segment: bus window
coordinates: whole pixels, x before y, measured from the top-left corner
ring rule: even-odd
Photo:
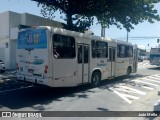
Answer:
[[[108,56],[108,44],[106,42],[98,41],[96,43],[96,48],[97,58],[107,58]]]
[[[120,51],[121,49],[120,54],[121,58],[125,58],[126,56],[126,46],[122,45],[121,44],[121,48]]]
[[[115,61],[115,56],[116,52],[115,54],[115,48],[111,50],[113,50],[113,60],[111,61]]]
[[[58,57],[56,58],[75,58],[75,39],[72,37],[61,35],[57,35],[57,34],[53,36],[53,50],[54,56],[58,54]]]
[[[119,45],[121,44],[117,45],[117,57],[120,58],[126,58],[127,56],[127,46],[123,45]]]
[[[127,57],[133,57],[133,47],[129,46],[128,45],[127,52]]]
[[[78,45],[78,63],[82,63],[82,45]]]
[[[91,41],[92,49],[92,58],[96,58],[96,44],[95,40],[93,40]]]
[[[120,58],[120,45],[117,45],[117,57]]]
[[[89,56],[89,46],[84,46],[84,63],[88,63],[89,59],[88,60]]]
[[[112,51],[111,50],[113,49],[109,48],[109,62],[113,61],[112,60]]]
[[[109,48],[109,62],[112,62],[110,61],[114,62],[115,60],[115,48]]]

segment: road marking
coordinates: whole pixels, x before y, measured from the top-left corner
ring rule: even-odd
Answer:
[[[152,76],[160,78],[160,75],[154,75]]]
[[[159,80],[160,80],[160,78],[158,78],[155,76],[150,76],[146,78],[149,78]]]
[[[122,95],[132,99],[139,99],[141,97],[131,96],[133,95],[123,94],[121,92]]]
[[[160,81],[153,80],[151,79],[147,79],[149,78],[145,79],[144,78],[141,80],[145,80],[152,81],[158,83],[160,83]]]
[[[150,87],[144,86],[140,86],[143,88],[150,89],[148,90],[153,90],[155,89]]]
[[[141,97],[133,96],[133,95],[129,95],[129,94],[134,93],[134,94],[135,95],[135,94],[146,95],[147,93],[140,90],[135,89],[134,86],[129,86],[125,83],[121,83],[123,84],[120,84],[114,87],[109,87],[110,91],[111,90],[119,96],[128,103],[131,104],[132,104],[132,103],[134,99],[138,99]],[[156,84],[159,83],[160,83],[160,75],[151,75],[153,76],[149,76],[138,79],[132,80],[137,83],[137,82],[142,84],[141,88],[147,89],[150,90],[154,90],[154,85],[156,87],[160,86],[160,85]],[[149,87],[152,86],[153,86],[153,87]]]
[[[138,98],[136,94],[145,95],[148,93],[146,92],[144,92],[140,90],[135,89],[134,86],[129,86],[125,83],[121,83],[123,84],[120,84],[114,87],[109,87],[110,91],[111,90],[119,96],[128,103],[130,104],[132,103],[134,99],[138,99],[141,97],[139,96]],[[137,82],[143,84],[145,84],[140,87],[142,88],[150,90],[154,90],[154,85],[156,87],[160,86],[156,83],[160,83],[159,79],[160,77],[160,75],[152,75],[154,76],[149,76],[138,79],[132,80],[137,83]],[[134,93],[134,97],[133,95],[128,95],[132,93],[133,93]],[[153,86],[153,87],[149,87],[152,86]]]
[[[112,88],[108,88],[118,95],[123,99],[126,101],[130,104],[133,102],[120,93]]]
[[[146,95],[146,93],[139,90],[135,89],[125,86],[119,86],[119,87],[130,90],[131,91],[135,91],[137,94]]]
[[[13,91],[17,90],[22,89],[33,87],[33,85],[25,87],[24,87],[13,89],[8,90],[0,91],[0,93],[3,93]]]
[[[121,88],[115,88],[116,90],[125,92],[126,93],[137,93],[134,91],[132,91]]]
[[[123,99],[130,104],[133,102],[127,98],[134,99],[139,99],[139,97],[129,95],[125,94],[123,94],[119,92],[112,88],[108,88],[118,95]]]
[[[145,82],[140,80],[134,80],[132,81],[139,82],[147,84],[154,86],[158,87],[156,86],[160,86],[152,83]]]
[[[148,63],[138,63],[138,68],[142,67],[140,68],[142,68],[150,66],[151,65],[147,62]]]

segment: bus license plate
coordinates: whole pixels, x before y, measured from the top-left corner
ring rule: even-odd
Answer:
[[[29,74],[30,73],[34,73],[34,69],[28,69]]]

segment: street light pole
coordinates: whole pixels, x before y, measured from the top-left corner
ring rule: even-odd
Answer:
[[[128,30],[127,32],[127,43],[128,41]]]
[[[105,29],[104,25],[101,25],[101,37],[105,37]]]

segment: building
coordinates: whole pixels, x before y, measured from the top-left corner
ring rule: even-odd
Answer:
[[[28,13],[24,13],[22,14],[9,11],[1,13],[0,14],[0,59],[4,61],[5,63],[6,69],[16,69],[16,56],[17,38],[19,29],[18,28],[19,25],[34,26],[46,26],[59,27],[63,27],[61,23],[54,21],[41,17],[33,15]]]

